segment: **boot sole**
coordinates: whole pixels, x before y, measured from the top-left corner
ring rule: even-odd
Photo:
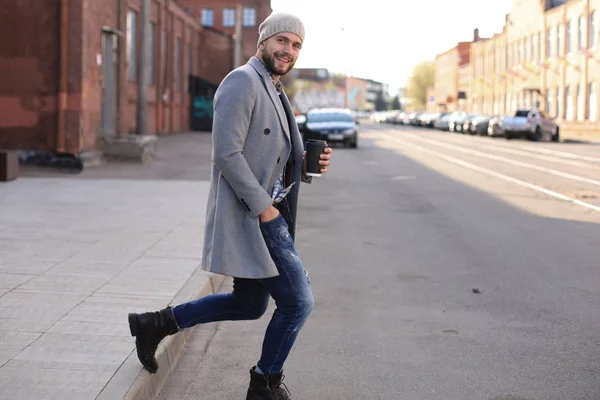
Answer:
[[[129,313],[128,315],[128,319],[131,336],[136,337],[138,333],[138,325],[137,314],[133,313]]]

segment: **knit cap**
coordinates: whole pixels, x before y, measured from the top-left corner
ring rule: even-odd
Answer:
[[[292,14],[284,13],[273,13],[263,21],[260,25],[259,28],[259,37],[257,46],[264,41],[277,34],[283,32],[290,32],[297,35],[304,41],[305,32],[304,27],[300,19]]]

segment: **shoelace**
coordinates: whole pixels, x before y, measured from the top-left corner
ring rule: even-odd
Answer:
[[[279,400],[279,398],[275,398],[272,393],[271,390],[271,385],[275,386],[277,388],[281,388],[282,385],[284,389],[291,398],[291,393],[289,389],[288,389],[286,385],[283,381],[286,375],[282,375],[281,379],[276,382],[270,383],[267,379],[267,387],[269,392],[273,398],[275,400]]]

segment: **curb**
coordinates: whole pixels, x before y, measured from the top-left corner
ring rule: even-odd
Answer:
[[[135,347],[100,393],[95,400],[113,400],[117,399],[132,400],[146,400],[155,399],[159,394],[175,368],[180,357],[189,339],[194,334],[194,328],[184,330],[175,335],[169,336],[162,341],[157,351],[156,356],[159,366],[157,373],[151,374],[142,367],[137,357]],[[212,274],[197,268],[192,275],[169,304],[178,304],[202,297],[217,292],[226,276]],[[126,319],[126,315],[122,318]]]

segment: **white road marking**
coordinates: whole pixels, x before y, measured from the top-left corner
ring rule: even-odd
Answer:
[[[522,145],[524,146],[518,146],[523,149],[530,149],[531,151],[535,151],[541,153],[552,154],[561,156],[567,158],[577,159],[587,161],[596,162],[600,162],[600,157],[587,156],[566,152],[541,148],[530,146]]]
[[[515,160],[508,158],[474,150],[467,149],[463,147],[445,143],[435,140],[426,138],[412,134],[405,134],[418,140],[430,143],[439,146],[490,159],[504,162],[510,164],[535,170],[547,173],[565,178],[599,186],[600,186],[600,181],[595,180],[564,172],[549,168],[542,167],[536,165]]]
[[[517,150],[513,148],[503,146],[486,144],[482,142],[477,142],[478,146],[492,150],[494,150],[511,154],[520,155],[527,157],[534,158],[557,163],[579,167],[591,169],[596,169],[600,170],[600,166],[589,164],[579,161],[572,161],[557,157],[538,154],[526,151]],[[460,143],[456,141],[452,143]]]
[[[445,160],[464,167],[513,183],[545,194],[549,196],[575,204],[600,213],[600,207],[562,194],[525,181],[485,168],[479,166],[444,154],[394,137],[387,133],[383,133],[392,140],[414,148],[423,152],[428,153]]]

